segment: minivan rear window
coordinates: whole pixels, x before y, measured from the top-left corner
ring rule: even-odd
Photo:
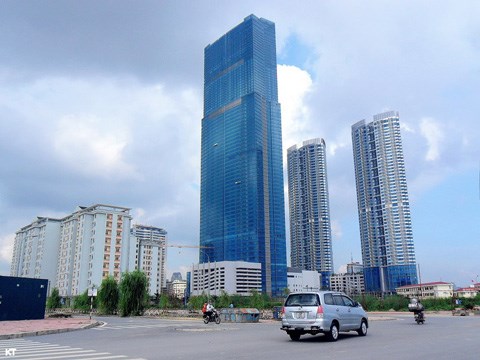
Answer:
[[[293,294],[288,297],[286,301],[285,306],[319,306],[319,303],[318,298],[316,294]]]

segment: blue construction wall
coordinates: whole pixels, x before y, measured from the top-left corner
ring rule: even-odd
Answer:
[[[20,320],[43,319],[45,315],[45,311],[48,283],[48,279],[39,279],[2,276],[0,276],[0,321],[11,320]]]

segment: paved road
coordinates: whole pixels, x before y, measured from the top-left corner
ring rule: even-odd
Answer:
[[[97,318],[107,323],[103,327],[66,333],[0,341],[0,359],[81,359],[87,360],[114,359],[145,359],[149,360],[162,359],[207,359],[211,360],[230,359],[253,359],[272,360],[291,359],[295,360],[310,359],[386,359],[390,360],[419,359],[480,359],[480,317],[427,317],[426,325],[416,325],[413,320],[413,316],[395,316],[396,319],[371,321],[368,336],[360,337],[355,333],[344,333],[336,343],[330,343],[321,335],[314,336],[305,335],[297,342],[292,342],[286,334],[279,329],[280,322],[267,322],[256,324],[204,324],[198,320],[179,320],[132,318]],[[4,349],[16,349],[15,356],[4,356]]]

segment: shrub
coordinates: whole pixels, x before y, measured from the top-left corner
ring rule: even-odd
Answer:
[[[73,308],[76,309],[82,310],[84,312],[88,312],[90,309],[91,305],[91,301],[92,301],[88,295],[88,289],[87,288],[82,294],[75,297],[74,296]],[[94,297],[93,302],[94,307],[96,307],[96,302]]]
[[[47,300],[46,306],[48,309],[52,309],[59,308],[62,306],[61,303],[61,299],[59,295],[59,291],[58,288],[54,287],[50,296]]]

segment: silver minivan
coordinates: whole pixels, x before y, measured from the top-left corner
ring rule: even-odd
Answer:
[[[368,316],[360,304],[350,298],[345,294],[340,292],[326,291],[320,291],[318,292],[302,292],[289,294],[284,304],[282,311],[282,325],[281,330],[285,331],[293,341],[299,340],[300,336],[304,334],[310,334],[315,335],[319,333],[324,333],[332,341],[337,341],[340,332],[355,331],[361,336],[366,336],[368,328]]]

